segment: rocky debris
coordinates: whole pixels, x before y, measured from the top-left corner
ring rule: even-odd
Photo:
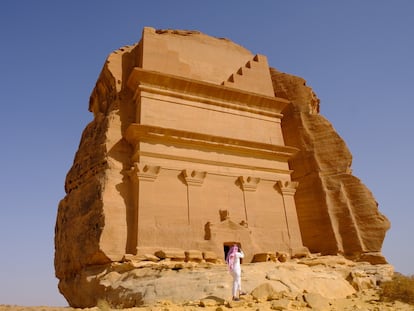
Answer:
[[[137,260],[137,258],[129,258],[121,262],[114,262],[108,265],[94,266],[87,269],[76,279],[78,283],[70,285],[75,288],[82,288],[83,290],[72,296],[79,300],[70,301],[71,306],[82,305],[92,307],[102,300],[108,301],[112,308],[130,308],[138,306],[149,306],[165,300],[170,301],[175,304],[183,304],[190,301],[199,301],[203,306],[222,305],[231,300],[231,289],[232,279],[225,264],[214,264],[204,261],[184,261],[185,257],[181,257],[182,261],[177,260],[177,255],[182,252],[157,252],[162,258],[157,261],[152,258],[145,260]],[[309,258],[297,259],[290,259],[286,262],[272,261],[242,264],[242,288],[250,294],[242,297],[242,302],[228,302],[233,307],[247,301],[254,302],[277,301],[278,307],[302,304],[312,304],[319,307],[327,301],[341,300],[356,295],[364,291],[376,289],[380,281],[390,278],[394,272],[391,265],[372,265],[368,263],[356,263],[341,256],[313,256]]]
[[[317,310],[329,310],[330,306],[330,300],[325,297],[321,296],[320,294],[314,293],[305,293],[303,296],[304,300],[308,306],[312,309]]]
[[[130,311],[194,311],[198,310],[209,311],[253,310],[262,311],[278,310],[281,311],[414,311],[414,306],[397,301],[393,302],[380,302],[377,290],[365,290],[344,298],[329,299],[318,294],[310,293],[305,293],[298,295],[293,295],[286,293],[281,293],[277,296],[273,296],[266,299],[258,299],[251,295],[242,296],[240,301],[235,301],[227,300],[214,296],[207,296],[203,299],[186,301],[181,303],[175,303],[169,299],[160,300],[153,304],[146,306],[126,308],[121,310]],[[112,307],[104,300],[100,300],[97,306],[83,309],[67,307],[35,306],[0,305],[0,311],[112,311],[119,310]]]

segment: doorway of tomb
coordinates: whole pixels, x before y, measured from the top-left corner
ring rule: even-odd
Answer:
[[[231,242],[225,242],[223,243],[224,259],[226,259],[229,251],[230,251],[230,249],[233,245],[237,245],[239,248],[240,250],[241,248],[241,244],[242,243],[233,241]],[[241,264],[243,259],[241,257],[240,262]]]

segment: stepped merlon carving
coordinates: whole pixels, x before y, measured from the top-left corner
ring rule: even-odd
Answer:
[[[221,84],[225,86],[239,89],[257,93],[268,96],[274,96],[274,92],[270,77],[269,66],[268,67],[267,57],[263,55],[256,54],[253,58],[248,61],[234,73],[230,75],[230,77]]]

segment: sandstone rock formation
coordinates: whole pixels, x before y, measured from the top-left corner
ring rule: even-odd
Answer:
[[[55,267],[60,290],[72,306],[87,307],[95,305],[99,299],[105,299],[113,305],[132,306],[151,301],[151,294],[146,284],[161,276],[143,269],[142,265],[164,266],[158,262],[212,264],[220,271],[225,254],[231,244],[240,244],[246,253],[245,263],[255,261],[286,261],[290,258],[307,256],[311,253],[342,254],[348,258],[379,264],[386,262],[381,253],[381,247],[389,222],[378,210],[376,202],[369,190],[350,172],[351,154],[327,120],[319,115],[319,101],[302,79],[270,69],[265,56],[256,55],[228,40],[213,38],[197,32],[181,31],[163,31],[145,27],[140,43],[120,49],[109,55],[90,98],[89,108],[95,118],[84,130],[79,147],[65,183],[66,196],[59,204],[55,238]],[[157,295],[168,291],[158,284]],[[211,292],[220,291],[218,284]]]
[[[368,261],[372,263],[386,263],[385,259],[380,252],[385,235],[391,223],[378,211],[378,205],[369,189],[356,177],[352,175],[351,168],[352,156],[345,143],[339,136],[328,120],[319,114],[319,100],[302,78],[279,72],[275,69],[271,69],[273,84],[276,96],[289,99],[291,103],[284,112],[282,127],[286,144],[296,147],[300,150],[289,163],[292,170],[292,179],[299,184],[295,197],[296,206],[303,240],[305,245],[313,252],[320,252],[324,254],[342,253],[349,258]]]
[[[148,261],[141,261],[133,258],[129,258],[122,262],[113,263],[109,265],[102,265],[80,272],[77,278],[77,287],[71,295],[71,305],[95,306],[99,300],[106,300],[112,307],[121,308],[127,308],[135,306],[152,305],[164,300],[179,304],[203,300],[209,297],[215,297],[223,302],[231,300],[231,277],[225,265],[206,263],[183,262],[164,260],[158,262]],[[305,258],[300,261],[255,263],[248,263],[243,265],[243,272],[242,285],[256,301],[278,300],[282,297],[289,297],[292,301],[306,293],[319,295],[326,300],[339,300],[353,295],[362,290],[375,289],[379,282],[390,279],[394,273],[391,265],[382,265],[372,266],[366,263],[356,264],[341,257],[333,257]]]
[[[36,306],[38,307],[0,305],[0,311],[70,311],[75,310],[106,311],[122,308],[129,311],[193,311],[198,310],[209,311],[238,310],[337,311],[365,310],[370,311],[412,311],[414,306],[397,300],[392,302],[382,300],[376,283],[388,280],[393,273],[392,265],[373,265],[366,263],[350,261],[341,256],[314,256],[298,260],[290,260],[287,264],[275,262],[243,264],[243,286],[249,293],[237,301],[230,301],[230,277],[224,266],[202,263],[193,263],[165,261],[138,261],[131,257],[120,263],[114,263],[102,269],[100,275],[90,275],[88,279],[83,277],[84,286],[77,296],[89,300],[97,294],[100,298],[94,307],[84,309],[65,307]],[[108,287],[113,287],[109,294],[115,296],[115,300],[104,294]],[[138,307],[128,307],[135,303],[136,298],[143,304]],[[101,286],[95,286],[97,281]]]

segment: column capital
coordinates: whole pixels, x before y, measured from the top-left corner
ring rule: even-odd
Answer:
[[[202,186],[205,178],[207,174],[207,172],[203,171],[198,171],[189,169],[185,169],[181,171],[187,185],[188,186]]]
[[[292,197],[295,193],[299,183],[295,181],[278,180],[275,186],[277,186],[281,191],[283,195],[292,195]]]
[[[152,182],[156,180],[160,171],[161,167],[160,166],[144,164],[135,161],[133,165],[128,172],[128,174],[132,179],[132,177],[136,177],[139,181],[148,181]]]
[[[261,178],[246,176],[239,176],[238,180],[239,180],[241,187],[243,191],[248,191],[252,192],[256,191],[258,183],[259,185],[260,179]]]

